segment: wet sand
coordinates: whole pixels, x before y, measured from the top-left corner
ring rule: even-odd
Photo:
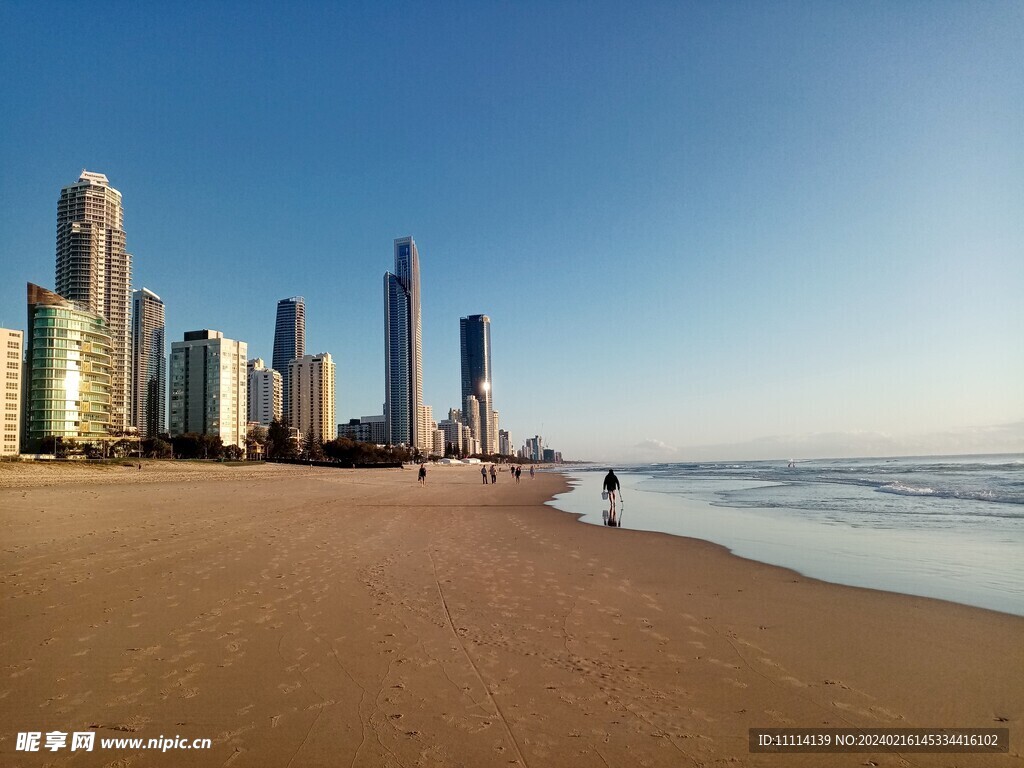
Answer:
[[[1020,766],[1024,709],[1024,619],[938,601],[826,584],[733,556],[716,545],[664,535],[588,526],[541,504],[566,486],[559,474],[483,486],[475,468],[437,466],[420,488],[413,470],[346,470],[146,462],[144,469],[0,464],[1,616],[0,764],[32,766],[671,766],[728,764],[759,766]],[[957,726],[1010,728],[1010,755],[907,754],[750,755],[748,727]],[[16,752],[16,735],[28,731],[94,731],[98,739],[94,751]],[[99,738],[211,738],[210,750],[100,749]]]

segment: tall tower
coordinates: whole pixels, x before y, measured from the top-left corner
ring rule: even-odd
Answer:
[[[57,212],[56,263],[56,293],[105,319],[112,343],[110,429],[117,432],[131,425],[131,278],[132,256],[127,252],[121,193],[110,186],[106,175],[83,171],[78,182],[62,189]]]
[[[387,442],[394,445],[403,444],[425,450],[432,448],[432,435],[426,434],[422,404],[422,336],[420,298],[420,282],[418,252],[414,239],[410,236],[394,240],[395,272],[384,275],[385,321],[385,417]]]
[[[469,396],[474,396],[478,401],[480,414],[479,431],[475,436],[481,442],[481,450],[485,453],[497,453],[497,434],[494,426],[491,357],[490,328],[490,318],[484,314],[460,318],[461,366],[462,396],[464,403]]]
[[[165,308],[160,297],[145,288],[133,293],[132,336],[133,351],[132,366],[133,375],[132,400],[132,425],[136,427],[141,437],[155,437],[166,431],[166,390],[167,384],[166,369]]]
[[[272,364],[272,368],[281,374],[283,387],[282,396],[282,409],[285,419],[290,416],[290,391],[288,379],[289,361],[305,356],[305,299],[301,295],[279,300],[277,308]]]

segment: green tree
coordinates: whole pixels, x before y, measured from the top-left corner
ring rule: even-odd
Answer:
[[[144,455],[150,458],[169,458],[173,456],[173,452],[171,444],[163,439],[158,438],[147,438],[142,441],[142,451]]]
[[[199,434],[194,433],[187,433],[174,436],[171,441],[174,455],[176,458],[187,459],[193,459],[202,457],[202,447]]]
[[[218,459],[223,456],[225,447],[220,436],[216,435],[202,434],[200,437],[203,453],[202,458],[209,459]]]
[[[307,432],[303,439],[302,454],[303,458],[314,461],[318,461],[324,459],[323,442],[315,433],[311,427]]]
[[[296,452],[295,442],[292,440],[290,430],[283,422],[274,419],[267,430],[267,437],[266,454],[268,458],[291,458],[295,456]]]
[[[58,458],[66,458],[69,454],[73,445],[71,441],[59,436],[50,435],[42,438],[40,446],[40,452],[52,454]]]
[[[244,457],[244,450],[239,446],[232,444],[223,448],[223,457],[228,460],[233,461],[241,461]]]

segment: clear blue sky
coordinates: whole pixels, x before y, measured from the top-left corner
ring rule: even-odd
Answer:
[[[492,318],[495,405],[516,443],[539,432],[568,457],[612,460],[777,457],[1024,449],[1024,7],[1019,3],[564,3],[96,4],[4,2],[0,21],[7,34],[0,58],[0,326],[23,328],[25,282],[53,286],[56,200],[83,168],[104,173],[122,194],[136,287],[148,287],[167,301],[168,341],[205,326],[248,342],[251,356],[270,358],[276,300],[299,293],[307,298],[307,352],[331,351],[338,365],[338,420],[381,412],[383,396],[382,275],[392,265],[392,238],[413,234],[421,255],[426,401],[440,418],[459,400],[459,316],[484,312]]]

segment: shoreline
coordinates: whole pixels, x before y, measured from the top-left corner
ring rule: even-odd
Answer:
[[[569,484],[560,472],[483,487],[473,467],[432,467],[422,489],[411,471],[284,468],[254,477],[229,474],[233,467],[205,467],[188,480],[95,482],[11,487],[0,480],[4,533],[2,601],[6,632],[0,645],[8,677],[0,686],[0,709],[9,725],[0,738],[5,763],[40,766],[43,755],[12,751],[17,731],[94,729],[101,735],[211,737],[210,752],[53,754],[76,765],[105,765],[117,759],[149,765],[506,765],[703,764],[723,760],[749,765],[864,765],[865,754],[766,755],[747,752],[747,728],[788,726],[921,727],[1009,727],[1010,755],[909,755],[911,765],[1020,765],[1024,685],[1012,671],[1024,667],[1024,618],[937,600],[823,582],[732,554],[718,544],[671,535],[585,525],[544,503]],[[878,765],[907,765],[897,754],[872,755]]]
[[[902,592],[896,590],[842,583],[804,573],[792,567],[768,562],[740,554],[724,544],[694,536],[649,529],[623,527],[614,529],[636,535],[664,538],[686,542],[688,546],[706,546],[720,551],[723,555],[749,564],[771,568],[787,573],[796,579],[845,590],[854,590],[901,598],[931,602],[941,605],[984,612],[999,616],[1024,620],[1024,616],[1014,613],[938,597]],[[560,514],[574,517],[576,522],[590,527],[603,528],[595,523],[584,520],[586,513],[568,511],[555,506],[556,499],[552,498],[545,505]]]
[[[1024,618],[1024,598],[1009,587],[1011,572],[999,570],[997,555],[1014,563],[1008,538],[999,550],[986,550],[994,559],[982,562],[975,553],[947,568],[941,564],[951,541],[950,531],[939,531],[943,540],[924,530],[894,529],[885,537],[883,530],[828,520],[823,523],[803,515],[779,514],[779,509],[718,504],[701,497],[647,490],[638,487],[652,475],[624,469],[621,479],[630,496],[626,508],[631,519],[625,523],[628,529],[714,543],[737,557],[782,568],[826,583],[932,599]],[[548,504],[557,510],[577,515],[585,524],[602,527],[591,499],[596,497],[599,479],[592,473],[568,470],[573,488]],[[718,483],[738,487],[748,483],[755,488],[783,485],[774,481],[724,478]],[[987,545],[1001,537],[992,535],[985,541]]]

